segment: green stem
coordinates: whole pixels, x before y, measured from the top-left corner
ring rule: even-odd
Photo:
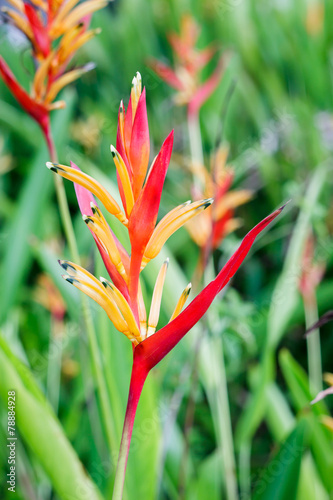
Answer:
[[[140,362],[136,362],[135,357],[134,358],[129,393],[122,436],[121,441],[115,478],[112,500],[121,500],[123,495],[124,484],[127,464],[129,451],[135,417],[138,403],[140,398],[144,383],[148,374]]]
[[[116,439],[116,434],[112,424],[112,413],[106,384],[103,372],[102,362],[101,358],[95,330],[87,297],[81,293],[81,300],[83,317],[88,337],[92,360],[93,374],[95,375],[97,388],[99,396],[104,423],[109,449],[113,449]],[[73,261],[80,265],[80,258],[77,245],[63,181],[62,177],[55,174],[55,185],[61,219]],[[58,159],[50,125],[45,128],[44,133],[50,154],[50,158],[53,163],[57,163]]]
[[[320,334],[318,328],[311,333],[311,334],[306,337],[309,379],[309,387],[312,395],[316,395],[323,389],[322,384],[322,370],[321,351]],[[310,328],[312,325],[318,321],[318,310],[315,297],[312,297],[311,300],[304,300],[304,305],[306,325],[306,329]]]
[[[188,130],[190,146],[190,150],[192,162],[194,166],[199,165],[201,166],[204,165],[204,161],[202,145],[202,141],[200,127],[199,117],[198,113],[193,114],[188,113],[187,118]],[[194,171],[193,177],[193,181],[194,187],[198,188],[201,192],[202,186],[200,185],[198,177],[196,176]]]
[[[224,358],[223,341],[221,336],[218,343],[220,348],[219,353],[219,382],[216,396],[217,400],[217,413],[219,417],[219,425],[224,466],[226,490],[226,498],[229,500],[238,500],[238,491],[236,477],[236,469],[233,442],[233,436],[229,403],[227,382]]]

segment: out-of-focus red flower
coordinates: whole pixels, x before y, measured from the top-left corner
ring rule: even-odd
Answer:
[[[98,30],[88,30],[91,14],[107,5],[107,0],[88,0],[79,4],[79,0],[32,0],[28,2],[21,0],[10,0],[11,8],[3,7],[2,11],[9,21],[19,29],[30,41],[36,69],[30,93],[21,86],[2,57],[0,55],[0,74],[4,81],[23,109],[35,119],[45,133],[47,133],[50,110],[65,107],[64,101],[55,101],[58,94],[64,87],[78,78],[94,66],[90,64],[66,71],[69,63],[77,50],[100,31]]]
[[[214,204],[187,225],[187,229],[193,239],[201,249],[201,266],[204,269],[208,257],[211,251],[218,248],[225,236],[241,226],[241,220],[235,217],[235,209],[250,200],[252,196],[252,191],[248,190],[231,190],[234,177],[234,171],[232,167],[227,165],[227,160],[229,149],[225,146],[220,146],[212,157],[210,172],[207,170],[204,165],[191,163],[191,170],[194,177],[197,181],[193,189],[193,194],[194,198],[209,197],[214,197]]]
[[[211,60],[217,50],[216,46],[212,45],[202,50],[197,49],[196,45],[200,32],[200,28],[192,16],[187,14],[182,17],[181,22],[181,26],[179,34],[173,32],[168,34],[168,39],[173,51],[175,63],[173,69],[168,65],[158,60],[152,58],[148,61],[150,66],[162,80],[177,91],[175,98],[175,102],[179,105],[187,105],[189,114],[192,115],[197,114],[201,107],[214,91],[220,82],[224,69],[225,63],[225,59],[222,55],[219,60],[215,70],[209,78],[203,82],[201,78],[201,71]]]

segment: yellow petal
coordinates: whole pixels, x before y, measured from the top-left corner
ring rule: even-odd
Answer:
[[[203,212],[198,215],[195,219],[190,220],[187,224],[186,228],[189,233],[191,237],[199,247],[204,247],[210,237],[212,232],[212,223],[211,214],[208,209],[207,212]]]
[[[131,95],[132,115],[132,122],[134,122],[134,120],[138,103],[142,90],[142,82],[141,75],[138,71],[132,81]]]
[[[156,227],[149,241],[144,254],[144,261],[153,259],[159,253],[162,247],[169,237],[177,230],[189,220],[204,210],[212,204],[213,199],[206,199],[208,200],[203,200],[186,205],[181,205],[178,210],[175,209],[165,216]]]
[[[36,72],[33,82],[33,89],[34,95],[36,99],[43,100],[46,87],[45,80],[48,75],[48,70],[49,72],[50,65],[54,58],[54,51],[51,51],[45,60],[41,63]]]
[[[100,33],[101,33],[101,29],[99,28],[95,28],[97,29],[87,31],[87,32],[82,33],[82,35],[78,36],[77,37],[72,43],[65,45],[64,46],[61,56],[62,56],[63,60],[65,60],[72,56],[75,52],[91,39],[93,38]]]
[[[183,307],[190,293],[192,285],[193,284],[189,283],[182,293],[177,304],[173,313],[171,317],[169,322],[170,322],[178,316],[182,310]]]
[[[233,232],[242,226],[242,220],[239,218],[234,218],[227,221],[224,228],[224,234],[226,235],[232,232]]]
[[[50,32],[51,36],[53,36],[57,37],[58,35],[57,31],[57,27],[61,26],[61,24],[63,20],[69,13],[79,2],[81,0],[67,0],[69,1],[63,3],[63,5],[59,9],[57,14],[55,17],[51,26]]]
[[[75,169],[61,164],[55,164],[47,161],[47,167],[51,170],[57,173],[63,177],[72,181],[73,182],[78,184],[87,189],[99,199],[104,205],[107,210],[124,224],[127,225],[128,221],[117,203],[105,188],[97,181],[90,176],[81,171]]]
[[[139,313],[140,329],[141,336],[144,340],[145,339],[147,335],[147,319],[146,310],[143,297],[142,288],[139,280],[138,295],[138,309]]]
[[[70,12],[64,16],[61,11],[55,20],[51,31],[55,34],[60,35],[77,24],[86,16],[92,13],[105,7],[108,3],[108,1],[102,0],[88,0],[88,1],[81,3]]]
[[[45,100],[46,104],[52,102],[56,97],[59,92],[66,86],[72,82],[79,78],[84,74],[94,68],[96,66],[93,64],[88,64],[83,67],[75,69],[66,73],[58,78],[50,87],[47,93]]]
[[[90,273],[80,266],[67,261],[59,261],[61,265],[69,274],[63,276],[64,279],[82,291],[100,305],[105,311],[117,330],[125,334],[130,340],[136,344],[139,343],[137,339],[129,330],[128,324],[123,317],[116,304],[105,291],[105,288],[101,282]]]
[[[159,272],[154,289],[153,294],[149,316],[148,321],[148,326],[147,337],[151,336],[155,332],[159,317],[162,294],[164,282],[169,261],[168,258],[163,264]]]
[[[25,12],[24,5],[22,0],[8,0],[9,5],[10,4],[16,9],[23,14],[25,14]]]
[[[30,0],[35,6],[45,11],[46,13],[48,6],[47,1],[43,0]]]
[[[20,13],[12,10],[2,6],[1,11],[9,16],[14,22],[14,23],[18,29],[24,33],[30,40],[34,40],[34,38],[33,33],[29,24],[26,19],[22,17]]]
[[[133,335],[139,342],[143,340],[141,337],[139,329],[134,317],[133,313],[127,301],[122,294],[114,285],[104,278],[100,278],[102,283],[105,288],[106,292],[110,297],[116,304],[124,318],[128,326],[129,330]]]
[[[124,279],[127,282],[127,277],[125,269],[118,249],[115,241],[108,225],[103,215],[97,206],[91,203],[91,207],[94,215],[92,216],[83,216],[83,219],[91,230],[95,233],[101,243],[108,254],[111,261],[115,266],[117,270]]]
[[[126,204],[127,215],[130,216],[134,203],[134,198],[131,184],[127,168],[121,156],[111,144],[111,151],[119,176],[124,192]]]
[[[250,200],[253,196],[252,192],[248,190],[236,190],[227,193],[219,200],[213,210],[213,215],[215,220],[219,220],[229,209],[233,209],[245,203]]]

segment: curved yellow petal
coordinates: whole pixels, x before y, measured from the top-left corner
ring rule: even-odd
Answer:
[[[111,232],[109,227],[103,215],[97,206],[91,203],[91,207],[94,215],[92,216],[83,216],[83,219],[91,230],[95,233],[99,240],[103,245],[105,249],[108,254],[111,261],[115,266],[117,270],[126,282],[127,280],[127,276],[124,265],[121,258],[120,253]]]
[[[96,66],[93,64],[88,64],[83,67],[74,69],[74,70],[68,72],[61,76],[57,79],[55,81],[50,87],[46,95],[45,100],[47,104],[53,101],[56,97],[59,92],[66,86],[82,76],[82,75],[86,73]]]
[[[178,316],[182,310],[183,307],[190,293],[192,286],[192,285],[193,284],[189,283],[182,293],[180,297],[173,313],[171,317],[169,322],[170,322]]]
[[[153,293],[148,321],[148,326],[147,337],[151,336],[155,332],[159,317],[161,301],[163,289],[166,273],[168,267],[169,259],[167,259],[163,264],[161,268],[157,277]]]
[[[211,205],[214,199],[206,199],[183,206],[178,207],[165,216],[156,227],[148,243],[144,253],[144,263],[155,257],[160,251],[162,247],[169,237],[177,230],[188,221]]]
[[[112,156],[114,160],[117,170],[123,189],[126,202],[126,208],[128,216],[131,214],[132,209],[134,205],[134,199],[133,192],[128,172],[127,168],[121,156],[112,145],[110,147]]]
[[[139,342],[143,340],[141,337],[140,331],[136,322],[132,311],[127,301],[118,289],[111,283],[107,280],[101,277],[100,280],[105,288],[106,292],[110,297],[116,304],[124,318],[128,326],[129,330],[133,335]]]
[[[121,210],[118,204],[104,187],[100,183],[90,176],[79,170],[64,165],[47,162],[46,164],[48,168],[65,178],[86,188],[100,200],[108,211],[117,218],[125,225],[127,225],[128,221],[125,215]]]

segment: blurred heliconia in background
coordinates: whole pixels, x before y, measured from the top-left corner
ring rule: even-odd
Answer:
[[[0,55],[0,75],[24,110],[37,122],[48,140],[50,132],[50,112],[55,109],[64,108],[65,101],[56,101],[56,97],[63,88],[94,67],[93,63],[66,71],[68,66],[78,49],[98,33],[99,29],[89,30],[90,17],[93,12],[106,6],[108,2],[104,0],[88,0],[81,3],[77,0],[34,0],[28,3],[21,0],[9,0],[10,7],[2,7],[2,16],[11,23],[25,35],[31,44],[32,55],[36,69],[32,83],[30,92],[24,89],[16,79],[4,59]]]
[[[252,198],[253,194],[249,189],[235,190],[231,189],[234,178],[234,170],[232,166],[227,165],[227,159],[229,151],[227,146],[219,146],[215,154],[212,155],[211,166],[209,172],[204,166],[197,163],[190,166],[193,176],[196,181],[192,189],[194,198],[210,197],[214,198],[214,204],[192,221],[186,226],[192,238],[200,248],[201,252],[201,257],[200,268],[202,272],[207,265],[207,261],[212,251],[219,247],[225,236],[239,228],[242,222],[240,219],[235,217],[235,209],[239,206],[244,204]]]
[[[204,103],[215,90],[221,79],[225,66],[225,60],[223,56],[219,59],[217,66],[211,76],[207,80],[202,81],[201,74],[202,70],[211,60],[216,53],[218,48],[215,44],[207,47],[201,50],[196,47],[200,32],[200,28],[194,18],[189,14],[185,14],[181,20],[180,33],[171,32],[167,36],[174,55],[174,68],[161,61],[151,58],[149,64],[159,77],[171,87],[178,91],[174,98],[176,105],[187,105],[189,115],[196,115]]]
[[[166,139],[148,171],[149,151],[149,137],[145,91],[141,86],[141,77],[138,72],[133,80],[131,94],[126,113],[121,101],[118,119],[117,150],[111,145],[111,151],[118,175],[118,187],[124,211],[103,186],[72,163],[70,167],[57,164],[47,163],[48,168],[75,183],[78,202],[85,221],[91,231],[113,283],[103,278],[98,279],[82,267],[69,261],[59,261],[66,273],[63,278],[85,293],[103,307],[116,328],[127,336],[133,344],[133,364],[128,403],[114,488],[114,500],[122,497],[126,466],[135,415],[142,389],[149,371],[167,355],[181,339],[202,317],[215,297],[233,276],[249,251],[257,235],[281,212],[282,208],[270,215],[249,232],[238,249],[218,275],[193,301],[182,313],[191,286],[186,287],[177,304],[169,323],[156,332],[159,316],[163,288],[168,262],[164,262],[157,277],[148,318],[143,300],[140,284],[140,273],[148,262],[158,255],[164,243],[178,228],[211,205],[212,199],[184,203],[172,210],[156,225],[164,181],[171,156],[173,141],[173,131]],[[130,256],[113,233],[94,199],[94,195],[101,201],[107,211],[121,222],[128,230],[131,251]]]

